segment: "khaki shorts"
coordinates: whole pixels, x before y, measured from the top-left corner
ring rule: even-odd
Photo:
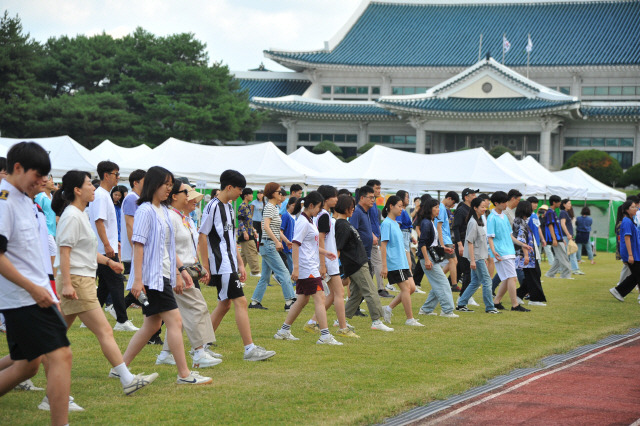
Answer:
[[[78,300],[64,298],[62,295],[63,287],[62,278],[60,274],[56,278],[56,287],[59,297],[61,310],[64,315],[70,315],[82,313],[100,307],[97,296],[95,277],[88,277],[76,275],[71,275],[71,283],[76,292]]]

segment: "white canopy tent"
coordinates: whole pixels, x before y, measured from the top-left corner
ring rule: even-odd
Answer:
[[[527,156],[519,161],[520,167],[520,171],[525,172],[533,176],[537,176],[539,182],[545,185],[550,195],[558,195],[562,198],[578,199],[582,200],[586,199],[588,192],[587,188],[575,182],[565,180],[550,171],[539,163],[531,156]]]
[[[91,150],[95,163],[105,160],[113,161],[121,167],[123,163],[127,162],[128,164],[131,158],[138,159],[151,153],[152,149],[144,144],[135,147],[129,148],[122,147],[115,144],[109,140],[105,140],[98,146]],[[132,170],[122,170],[121,173],[128,175]]]
[[[312,169],[319,173],[323,173],[338,167],[344,167],[345,163],[343,162],[332,153],[328,151],[322,154],[316,154],[309,151],[304,147],[300,147],[294,152],[288,155],[291,158],[295,160],[302,165]]]
[[[89,172],[94,176],[96,173],[96,165],[94,162],[93,155],[90,151],[68,136],[58,136],[60,137],[40,138],[25,138],[21,139],[7,138],[0,138],[0,144],[6,148],[10,148],[14,144],[24,141],[32,141],[37,143],[43,147],[49,154],[52,166],[51,173],[56,180],[60,180],[67,171],[75,169]]]
[[[0,145],[0,157],[5,157],[7,156],[8,148],[2,145]]]
[[[576,167],[570,169],[552,172],[553,175],[587,189],[586,200],[601,200],[624,201],[626,200],[626,194],[602,183],[589,175],[581,169]]]

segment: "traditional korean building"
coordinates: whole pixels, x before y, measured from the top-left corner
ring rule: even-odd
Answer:
[[[310,147],[326,139],[341,145],[346,157],[355,155],[356,148],[370,142],[413,152],[440,153],[468,148],[506,146],[520,156],[531,155],[549,168],[557,169],[575,152],[586,149],[602,149],[618,159],[624,169],[640,161],[640,0],[601,1],[597,0],[558,1],[554,0],[522,1],[416,0],[364,1],[343,28],[319,50],[294,52],[276,49],[265,50],[265,56],[292,70],[288,72],[251,71],[234,74],[249,92],[253,108],[268,111],[270,117],[255,134],[255,141],[273,141],[289,154],[301,146]]]

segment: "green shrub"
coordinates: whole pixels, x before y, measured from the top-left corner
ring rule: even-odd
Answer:
[[[621,181],[623,174],[622,168],[617,160],[605,152],[598,150],[584,150],[573,154],[562,166],[562,170],[574,167],[578,167],[597,180],[607,185],[614,186]]]
[[[331,141],[325,140],[313,147],[312,152],[316,154],[322,154],[328,151],[332,153],[337,156],[342,157],[343,153],[342,149],[333,142]]]
[[[356,152],[360,155],[366,153],[367,151],[375,146],[375,144],[371,142],[368,143],[358,148]]]
[[[499,157],[505,153],[510,153],[508,154],[514,155],[514,152],[505,146],[499,145],[490,150],[489,153],[491,155],[495,158]]]
[[[625,187],[630,185],[634,185],[640,188],[640,162],[631,167],[625,172],[620,181],[620,186]]]

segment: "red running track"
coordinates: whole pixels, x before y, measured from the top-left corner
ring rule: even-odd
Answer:
[[[525,377],[477,398],[458,404],[448,410],[420,420],[418,424],[457,425],[491,425],[502,424],[551,425],[640,425],[640,336],[636,336],[600,349],[561,365]]]

